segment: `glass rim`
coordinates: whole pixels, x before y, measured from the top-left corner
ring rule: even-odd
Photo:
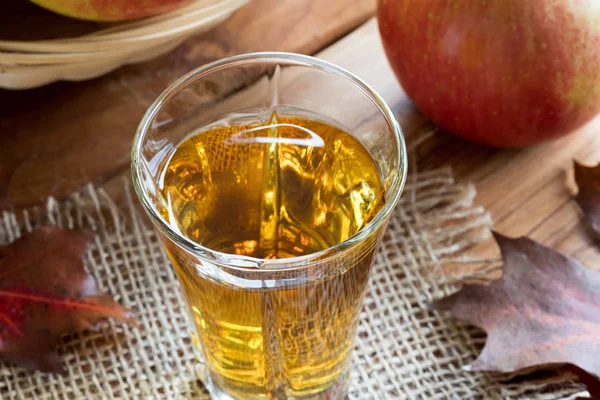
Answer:
[[[157,228],[178,246],[202,260],[235,270],[259,272],[294,270],[300,268],[309,268],[312,262],[321,262],[334,258],[365,239],[385,222],[398,203],[407,179],[407,150],[402,130],[390,107],[382,97],[364,81],[345,69],[329,62],[310,56],[293,53],[279,52],[258,52],[238,55],[222,59],[205,65],[191,71],[179,78],[165,89],[150,106],[144,115],[136,131],[131,152],[131,166],[134,189],[143,207]],[[359,90],[371,100],[385,119],[397,142],[396,150],[399,158],[399,173],[387,191],[390,197],[374,218],[365,226],[345,241],[317,252],[295,257],[276,259],[265,259],[220,252],[199,244],[193,241],[177,231],[166,221],[150,198],[142,183],[141,174],[141,162],[142,145],[154,119],[168,101],[189,85],[213,73],[232,67],[260,63],[280,63],[286,66],[302,66],[316,69],[343,78]]]

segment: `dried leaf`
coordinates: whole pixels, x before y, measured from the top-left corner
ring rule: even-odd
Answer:
[[[575,161],[574,163],[575,179],[579,189],[576,200],[586,215],[586,219],[588,224],[599,240],[600,238],[600,164],[594,167],[587,167],[582,165]]]
[[[56,348],[61,336],[68,332],[97,328],[99,322],[108,317],[127,322],[134,322],[132,314],[113,300],[111,296],[98,291],[94,278],[83,269],[83,258],[87,244],[93,237],[93,233],[84,231],[67,230],[54,227],[42,227],[31,232],[0,250],[1,257],[0,262],[0,357],[23,367],[51,372],[61,372],[62,369]]]
[[[591,374],[575,366],[570,365],[564,368],[569,370],[575,374],[581,382],[585,384],[589,393],[591,397],[583,398],[585,397],[578,397],[577,400],[600,400],[600,380],[598,377]]]
[[[581,263],[526,238],[513,239],[494,233],[495,238],[500,247],[504,261],[503,276],[489,286],[479,285],[466,285],[458,292],[437,302],[436,308],[450,311],[453,317],[479,327],[487,332],[488,337],[482,352],[472,365],[472,369],[510,373],[516,371],[555,364],[573,364],[593,375],[600,376],[600,273],[587,269]]]

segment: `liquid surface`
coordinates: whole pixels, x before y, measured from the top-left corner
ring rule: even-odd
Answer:
[[[300,256],[329,248],[351,237],[372,220],[384,204],[384,191],[376,164],[364,147],[348,133],[315,117],[275,113],[262,122],[251,122],[231,125],[231,121],[224,121],[183,141],[165,167],[161,191],[167,205],[161,212],[171,224],[195,242],[217,251],[266,259]],[[166,243],[195,318],[202,347],[214,384],[226,392],[245,398],[277,398],[277,393],[298,399],[325,390],[345,371],[373,252],[371,247],[343,267],[345,272],[308,283],[304,282],[278,287],[242,287],[223,277],[216,269],[194,267],[195,262],[173,245]]]

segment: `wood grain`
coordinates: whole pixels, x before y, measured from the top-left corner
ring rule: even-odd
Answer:
[[[442,132],[418,146],[416,156],[419,170],[428,170],[450,165],[453,169],[457,180],[465,183],[473,182],[477,189],[476,204],[484,207],[491,213],[495,229],[509,236],[529,236],[566,254],[572,255],[591,268],[599,268],[600,253],[597,246],[587,233],[577,204],[573,201],[572,160],[576,159],[584,163],[593,164],[600,161],[600,117],[582,128],[563,138],[524,150],[499,150],[475,145]],[[344,67],[362,78],[384,97],[392,107],[401,124],[409,146],[417,141],[422,133],[435,128],[413,105],[402,90],[389,66],[380,43],[376,22],[372,20],[341,40],[321,52],[317,56]],[[484,257],[497,257],[499,252],[491,237],[469,252],[474,255]],[[122,179],[116,179],[108,185],[114,195],[121,191]],[[335,92],[330,101],[337,101]]]
[[[20,163],[10,187],[10,199],[17,208],[38,203],[50,195],[61,198],[87,182],[101,183],[128,170],[131,144],[135,129],[147,107],[169,83],[185,73],[207,62],[235,54],[257,51],[288,51],[304,53],[315,53],[369,19],[374,14],[375,0],[354,0],[351,7],[345,0],[253,0],[220,26],[206,34],[191,38],[169,55],[144,64],[126,67],[104,77],[92,81],[76,83],[64,82],[33,90],[18,92],[0,91],[0,157],[3,163]]]
[[[12,197],[18,206],[30,204],[49,194],[63,195],[89,180],[101,181],[109,192],[117,193],[122,187],[122,178],[128,176],[129,148],[134,129],[147,105],[168,82],[184,72],[208,60],[246,51],[273,49],[313,53],[350,29],[373,12],[371,1],[358,1],[352,13],[338,1],[304,0],[286,5],[276,0],[256,0],[251,6],[235,15],[229,22],[207,35],[192,39],[170,56],[142,66],[129,67],[96,81],[80,84],[60,84],[34,91],[19,93],[0,92],[0,101],[3,106],[0,122],[2,160],[14,160],[26,155],[27,159],[17,171]],[[573,200],[572,159],[591,165],[600,160],[600,117],[568,136],[525,150],[497,150],[474,145],[441,132],[418,147],[419,169],[431,169],[450,164],[459,182],[475,182],[478,192],[476,202],[491,212],[495,229],[509,236],[527,235],[562,252],[574,256],[590,267],[597,267],[600,253],[581,222],[581,213]],[[391,104],[410,144],[424,131],[433,126],[410,102],[395,79],[382,50],[375,21],[373,20],[317,55],[345,67],[367,81]],[[268,5],[278,21],[284,18],[288,9],[297,24],[280,24],[258,12]],[[497,255],[497,250],[491,239],[473,250],[480,255]],[[298,3],[315,5],[303,9]],[[343,16],[345,22],[330,23]]]
[[[486,208],[492,215],[495,229],[511,237],[525,235],[577,258],[589,267],[600,269],[598,245],[589,237],[581,220],[581,213],[573,198],[574,188],[571,163],[575,159],[589,166],[600,162],[600,116],[580,129],[565,137],[523,150],[497,150],[476,145],[440,132],[418,149],[417,156],[420,169],[432,169],[449,164],[454,170],[457,180],[475,183],[478,192],[476,203]],[[324,58],[341,65],[361,77],[383,96],[395,110],[409,143],[414,142],[423,128],[431,126],[424,116],[414,107],[397,82],[384,55],[374,19],[319,55]],[[487,256],[498,255],[498,250],[490,239],[474,250],[478,255]]]

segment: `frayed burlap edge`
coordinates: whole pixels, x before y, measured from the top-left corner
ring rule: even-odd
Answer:
[[[581,386],[561,377],[517,384],[504,384],[495,376],[465,370],[481,349],[486,338],[477,329],[466,326],[428,309],[429,302],[457,289],[449,283],[486,272],[486,268],[497,268],[497,260],[487,260],[469,256],[467,250],[488,235],[491,220],[484,208],[472,206],[476,192],[474,186],[455,183],[449,168],[418,173],[414,164],[404,194],[392,217],[375,261],[362,313],[355,346],[353,379],[349,395],[350,399],[466,399],[572,399],[581,394]],[[22,399],[204,399],[209,398],[194,374],[195,361],[189,334],[188,320],[175,276],[155,233],[137,209],[129,182],[125,182],[125,205],[119,206],[102,190],[90,186],[61,203],[49,198],[45,208],[34,208],[19,215],[4,211],[0,224],[0,244],[6,244],[39,225],[48,224],[65,227],[90,229],[98,233],[86,257],[86,267],[97,279],[100,287],[135,312],[140,328],[106,322],[99,332],[87,332],[66,336],[60,350],[67,375],[61,376],[30,372],[5,364],[0,364],[0,398]],[[448,274],[444,267],[450,264],[466,266]],[[472,265],[484,265],[484,270],[473,270]]]

